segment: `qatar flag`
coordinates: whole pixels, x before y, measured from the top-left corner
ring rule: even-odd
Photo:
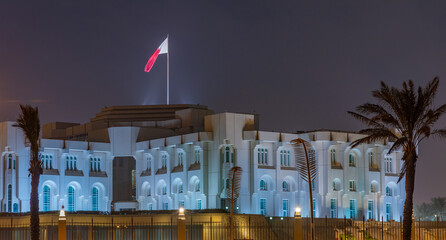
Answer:
[[[159,47],[153,54],[149,59],[146,65],[144,70],[145,72],[149,72],[153,66],[159,54],[167,54],[168,52],[168,38],[166,38]]]

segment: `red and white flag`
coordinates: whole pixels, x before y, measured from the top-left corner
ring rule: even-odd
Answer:
[[[159,54],[167,54],[168,52],[168,37],[167,37],[149,59],[146,65],[144,70],[145,72],[149,72],[153,66]]]

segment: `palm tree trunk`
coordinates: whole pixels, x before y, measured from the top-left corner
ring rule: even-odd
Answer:
[[[406,240],[411,240],[412,216],[413,218],[413,198],[415,178],[415,164],[414,164],[417,158],[415,155],[414,157],[407,162],[406,169],[406,184],[405,182],[406,198],[404,207],[403,218],[403,239]]]
[[[31,189],[31,196],[30,207],[31,217],[30,221],[31,225],[31,240],[39,240],[40,236],[39,205],[38,194],[38,190],[40,175],[40,171],[34,169],[32,172]]]

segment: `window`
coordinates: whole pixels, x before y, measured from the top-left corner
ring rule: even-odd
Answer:
[[[72,170],[76,171],[77,169],[77,158],[76,156],[68,155],[66,158],[66,170]]]
[[[392,167],[392,157],[391,157],[387,155],[385,157],[385,170],[387,173],[391,173],[393,172]]]
[[[289,200],[287,199],[283,199],[282,204],[282,216],[284,217],[288,217],[289,215]]]
[[[149,203],[148,208],[148,210],[151,210],[149,211],[153,210],[153,206],[152,203]]]
[[[225,149],[225,162],[227,162],[228,163],[230,159],[230,149],[231,148],[227,147]]]
[[[260,201],[260,214],[265,215],[266,215],[267,212],[266,209],[267,211],[266,206],[266,200],[265,198],[261,198]]]
[[[372,167],[373,165],[373,152],[369,152],[368,155],[369,163],[369,167]]]
[[[101,172],[101,158],[98,157],[97,160],[97,171],[100,172]]]
[[[90,157],[90,171],[95,172],[100,172],[101,170],[101,165],[100,167],[101,162],[101,158],[97,157]]]
[[[368,219],[374,219],[373,215],[374,209],[374,204],[373,200],[368,200],[368,206],[367,210],[368,208],[367,213]]]
[[[11,169],[12,167],[12,154],[9,154],[8,157],[8,169]]]
[[[74,156],[74,170],[77,170],[77,158],[78,157]]]
[[[377,184],[374,182],[372,182],[370,186],[370,192],[374,193],[377,192]]]
[[[184,200],[180,200],[179,203],[179,207],[183,207],[184,209]]]
[[[92,211],[98,211],[98,192],[99,192],[97,187],[93,187],[92,192]]]
[[[90,157],[90,171],[93,172],[94,170],[94,162],[92,161],[94,161],[92,157]]]
[[[258,148],[258,164],[264,165],[268,165],[268,149],[266,148]]]
[[[388,186],[386,188],[386,196],[393,196],[393,192],[391,188]]]
[[[167,165],[167,157],[168,157],[167,153],[163,153],[161,156],[162,164],[161,163],[162,167],[162,168],[166,168],[167,167],[166,163]]]
[[[53,158],[51,154],[49,157],[50,161],[50,169],[53,169],[53,167],[52,163],[53,159],[51,158]]]
[[[151,188],[149,185],[147,192],[147,196],[151,196]]]
[[[336,151],[335,149],[331,149],[330,152],[331,163],[334,164],[336,163]]]
[[[163,205],[163,210],[168,210],[169,209],[168,206],[168,202],[164,202]]]
[[[68,192],[68,211],[70,212],[74,212],[75,210],[75,191],[74,187],[70,186],[69,185]]]
[[[179,152],[178,150],[178,165],[181,166],[183,165],[184,153],[181,149]]]
[[[50,195],[51,195],[50,191],[50,187],[46,185],[43,188],[43,211],[50,211]]]
[[[13,205],[13,212],[16,213],[18,212],[18,205],[19,204],[15,203]]]
[[[280,153],[280,162],[281,166],[290,166],[290,151],[288,150],[281,150]]]
[[[312,191],[315,192],[316,191],[316,187],[315,180],[314,180],[311,182],[312,186],[311,184],[312,188]]]
[[[349,166],[354,167],[355,167],[356,163],[354,154],[350,153],[352,154],[349,154]]]
[[[227,179],[225,181],[225,188],[230,188],[230,181],[231,180]]]
[[[200,162],[200,158],[201,152],[200,154],[200,149],[199,147],[195,147],[194,154],[194,163],[198,163]]]
[[[262,191],[266,191],[267,189],[267,185],[265,181],[263,180],[261,180],[260,183],[260,190]]]
[[[392,218],[392,212],[391,203],[386,203],[386,221],[390,221]]]
[[[350,199],[350,208],[349,206],[350,218],[352,219],[356,219],[356,215],[357,203],[356,199]]]
[[[354,180],[350,180],[349,183],[349,190],[353,192],[357,191],[356,190],[356,182]]]
[[[333,198],[330,201],[330,217],[333,218],[337,218],[337,199]]]
[[[12,186],[10,183],[8,186],[7,195],[8,193],[7,199],[8,197],[8,212],[12,212]]]
[[[200,210],[202,209],[202,201],[203,200],[199,199],[197,201],[197,209]]]
[[[316,199],[314,199],[312,200],[313,210],[313,216],[316,217]]]
[[[163,186],[162,189],[162,195],[166,195],[167,193],[167,186]]]
[[[183,183],[180,183],[178,187],[178,193],[183,193]]]
[[[146,170],[150,170],[151,168],[151,162],[152,158],[149,154],[149,156],[147,156],[146,161]]]
[[[336,179],[334,181],[333,179],[332,185],[333,191],[339,191],[340,189],[340,181]]]
[[[289,184],[285,181],[283,181],[282,186],[283,192],[289,192]]]
[[[196,185],[195,186],[195,190],[196,192],[200,192],[201,186],[200,185],[200,181],[197,181]]]

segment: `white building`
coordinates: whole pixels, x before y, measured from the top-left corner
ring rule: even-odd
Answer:
[[[340,218],[400,220],[405,197],[404,180],[397,185],[402,153],[398,152],[386,155],[391,143],[374,143],[351,148],[348,144],[364,135],[354,133],[324,130],[297,134],[291,133],[258,131],[258,116],[251,114],[225,113],[214,114],[204,106],[190,105],[160,105],[155,106],[133,106],[104,108],[91,122],[83,125],[67,123],[52,123],[44,125],[41,143],[41,153],[44,171],[40,179],[39,191],[40,211],[58,211],[63,204],[68,211],[153,210],[176,209],[183,205],[186,209],[211,209],[228,207],[225,192],[227,171],[233,166],[243,167],[241,194],[237,204],[238,213],[263,214],[267,216],[289,216],[293,214],[293,209],[298,206],[303,209],[303,216],[309,216],[308,184],[302,181],[295,169],[294,153],[289,141],[302,137],[315,147],[318,164],[318,173],[314,186],[313,200],[315,216]],[[0,194],[2,212],[29,212],[30,187],[29,166],[29,144],[25,140],[23,133],[10,122],[2,122],[0,126],[0,147],[5,150],[2,154]]]

